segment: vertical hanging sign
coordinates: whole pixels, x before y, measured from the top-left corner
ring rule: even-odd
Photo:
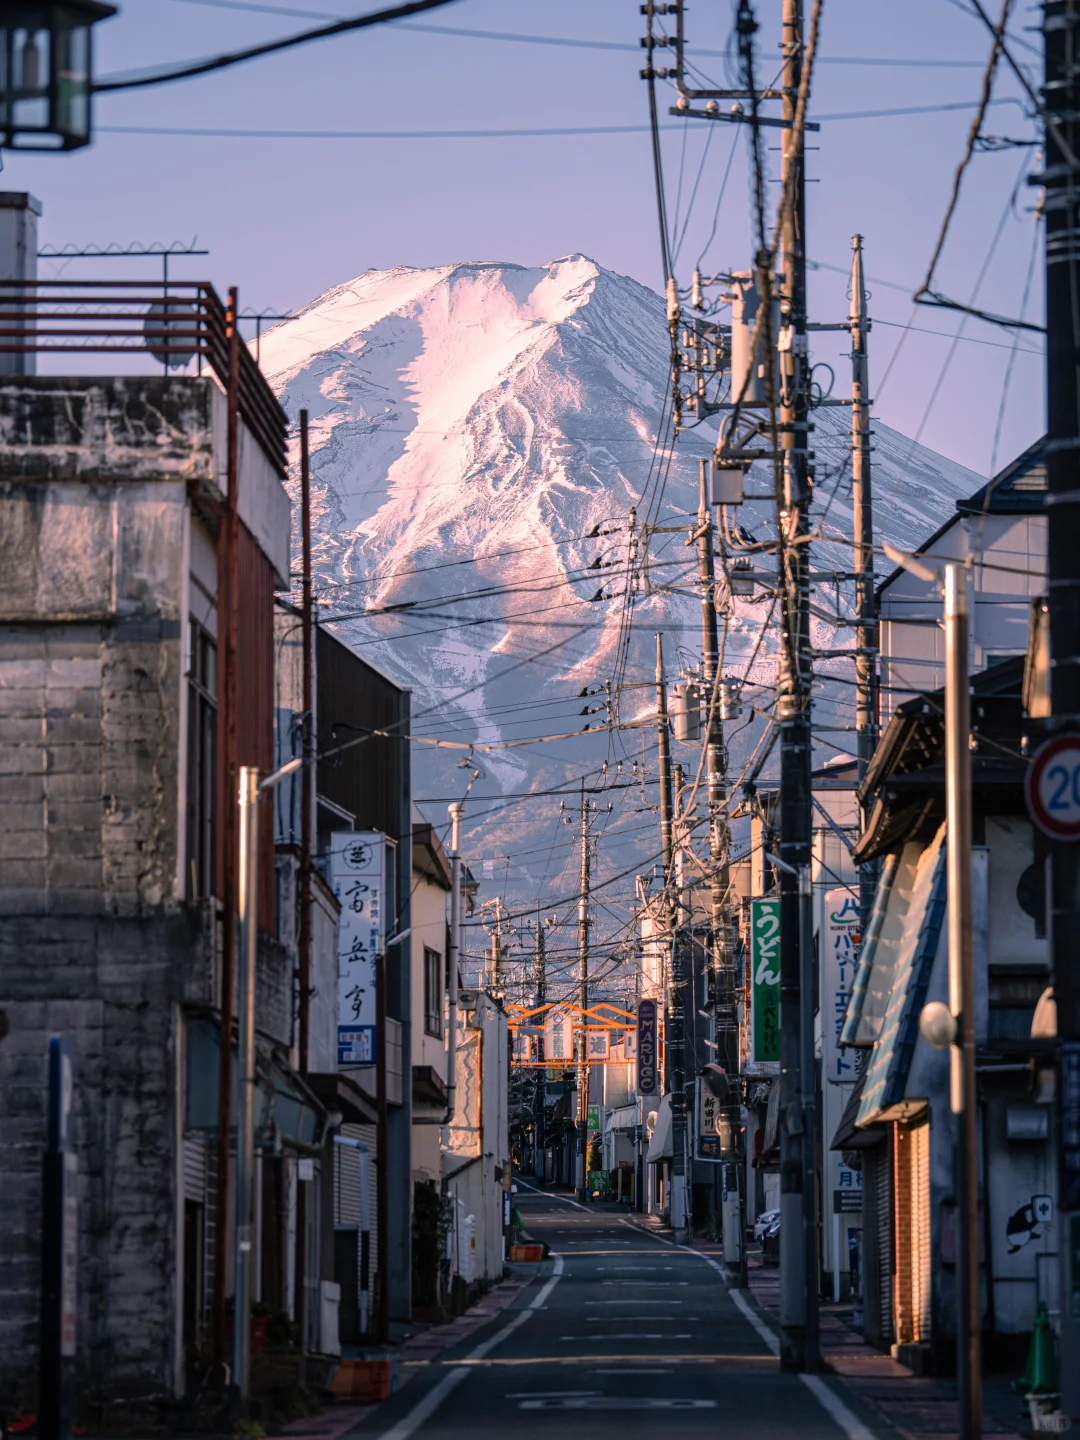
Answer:
[[[640,1095],[656,1095],[658,1089],[657,1002],[651,999],[643,999],[638,1003],[636,1044],[637,1054],[637,1090]]]
[[[839,887],[824,894],[824,921],[820,970],[823,1059],[823,1076],[832,1083],[850,1083],[856,1079],[855,1065],[839,1042],[859,956],[860,942],[860,918],[858,901],[849,889]]]
[[[750,1060],[756,1063],[780,1060],[780,902],[778,898],[751,900],[751,1009]]]
[[[330,867],[333,890],[341,906],[338,935],[338,1065],[373,1065],[376,1059],[376,957],[384,946],[383,916],[385,837],[379,832],[341,831],[331,836]]]
[[[571,1061],[574,1057],[572,1017],[566,1009],[559,1005],[549,1010],[545,1018],[544,1029],[545,1060],[549,1062],[562,1061]]]

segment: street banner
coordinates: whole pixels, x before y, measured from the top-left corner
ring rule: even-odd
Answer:
[[[650,999],[643,999],[638,1003],[636,1040],[637,1056],[637,1090],[640,1095],[650,1096],[657,1094],[659,1081],[658,1066],[657,1001]]]
[[[339,831],[331,835],[330,872],[334,893],[341,906],[338,933],[338,1065],[374,1065],[376,1060],[376,958],[384,944],[383,913],[385,838],[381,832]]]
[[[610,1053],[610,1036],[608,1030],[590,1028],[585,1031],[586,1039],[586,1055],[588,1060],[593,1061],[608,1060]]]
[[[751,900],[751,997],[750,1060],[756,1063],[780,1060],[780,902],[778,898],[762,898]]]
[[[840,1045],[840,1038],[858,962],[860,946],[860,918],[858,901],[849,888],[838,888],[825,892],[820,972],[823,1061],[823,1075],[831,1083],[853,1083],[857,1077],[853,1053]]]
[[[574,1057],[573,1052],[573,1030],[571,1017],[568,1011],[562,1007],[555,1007],[548,1011],[544,1024],[544,1053],[546,1061],[572,1061]]]

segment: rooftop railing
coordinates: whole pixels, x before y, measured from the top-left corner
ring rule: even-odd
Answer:
[[[0,353],[87,353],[114,352],[148,354],[168,372],[195,365],[199,374],[206,363],[228,393],[230,362],[229,313],[211,283],[192,281],[115,281],[39,279],[33,281],[0,279]],[[279,475],[285,476],[287,417],[248,348],[242,341],[239,347],[238,408],[240,416]]]

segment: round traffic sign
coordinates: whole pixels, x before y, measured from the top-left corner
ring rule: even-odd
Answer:
[[[1048,740],[1036,753],[1028,769],[1025,786],[1027,808],[1032,821],[1045,833],[1054,839],[1080,840],[1080,735],[1065,735]]]

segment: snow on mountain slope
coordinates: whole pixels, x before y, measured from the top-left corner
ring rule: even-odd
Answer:
[[[323,616],[338,616],[341,636],[413,690],[417,734],[489,744],[580,729],[581,690],[613,675],[622,633],[629,512],[645,491],[637,521],[676,527],[697,509],[697,458],[710,452],[711,436],[683,435],[674,451],[654,456],[668,365],[663,302],[656,294],[578,254],[537,267],[475,263],[369,272],[330,290],[262,338],[261,364],[292,417],[305,406],[311,417],[316,573]],[[873,462],[877,531],[894,544],[909,549],[945,518],[981,478],[875,422]],[[652,675],[653,631],[664,630],[669,676],[700,654],[700,609],[689,587],[694,558],[683,533],[657,533],[650,544],[650,580],[684,592],[637,595],[625,680],[640,682]],[[552,788],[609,759],[642,755],[641,738],[631,732],[500,751],[484,757],[475,795]],[[846,531],[850,529],[850,489],[843,466],[849,417],[845,408],[815,412],[819,507]],[[555,800],[516,803],[488,819],[471,840],[491,857],[491,879],[498,879],[503,856],[537,848],[521,838],[550,832]],[[753,652],[768,606],[740,603],[728,631],[726,668],[739,671]],[[460,794],[465,782],[451,751],[417,755],[417,795]],[[512,892],[533,894],[544,867],[543,853],[505,872]],[[752,678],[767,685],[774,674],[775,634],[758,647]],[[739,517],[759,537],[768,534],[768,505],[747,504]],[[623,720],[649,710],[648,690],[629,690],[620,706]],[[847,568],[850,550],[819,547],[815,564]],[[564,845],[549,852],[547,880],[558,890]],[[624,828],[630,791],[620,792],[611,834]],[[442,821],[441,800],[429,812]],[[639,842],[651,853],[651,831]]]

